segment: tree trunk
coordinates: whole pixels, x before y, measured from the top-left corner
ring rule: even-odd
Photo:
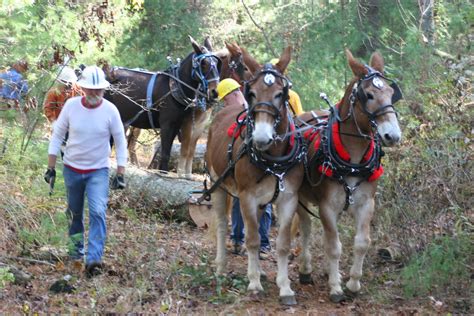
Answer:
[[[423,42],[433,46],[435,42],[435,34],[434,11],[434,0],[419,0],[420,16],[420,29],[422,33],[423,38]]]
[[[362,33],[366,35],[366,37],[363,41],[363,45],[359,49],[357,52],[357,55],[364,56],[380,47],[379,33],[380,27],[380,15],[379,17],[380,0],[358,0],[358,6],[359,28]]]
[[[204,163],[204,157],[206,150],[206,144],[197,144],[196,149],[193,160],[193,164],[192,173],[198,173],[202,174],[205,172]],[[176,170],[180,156],[180,152],[181,146],[179,143],[173,143],[171,151],[170,156],[169,166],[170,170]],[[158,169],[161,156],[161,144],[159,141],[156,146],[156,151],[154,156],[148,168],[151,169]]]
[[[176,174],[172,173],[164,174],[141,169],[133,166],[127,166],[125,176],[126,188],[122,190],[113,190],[110,199],[110,206],[112,209],[123,208],[125,202],[127,207],[132,207],[138,211],[158,213],[166,217],[181,220],[192,222],[189,213],[189,200],[193,191],[199,191],[203,189],[203,178],[194,180],[189,180],[178,178]],[[115,176],[115,165],[111,169],[111,176]],[[198,198],[201,194],[195,194]]]

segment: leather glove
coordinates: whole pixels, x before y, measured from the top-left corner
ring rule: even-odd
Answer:
[[[56,173],[55,168],[48,168],[44,175],[44,179],[49,185],[51,181],[51,178],[55,178],[56,177]]]
[[[126,185],[124,178],[124,175],[122,174],[118,174],[112,179],[111,188],[114,189],[123,189],[127,186]]]

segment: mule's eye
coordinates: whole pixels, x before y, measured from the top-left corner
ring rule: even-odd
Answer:
[[[369,93],[367,93],[367,97],[369,100],[373,100],[374,98],[373,94]]]

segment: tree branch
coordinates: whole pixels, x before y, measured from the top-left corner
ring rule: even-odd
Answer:
[[[241,1],[247,13],[251,20],[254,24],[262,33],[265,39],[267,46],[271,52],[274,57],[278,57],[278,56],[275,51],[269,40],[269,39],[266,34],[264,29],[258,25],[251,14],[249,9],[245,3],[244,0]]]

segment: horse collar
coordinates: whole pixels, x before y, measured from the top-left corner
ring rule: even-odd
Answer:
[[[315,168],[324,176],[337,181],[342,184],[346,193],[346,202],[344,210],[354,203],[352,195],[356,188],[364,181],[372,182],[378,179],[384,172],[381,163],[381,159],[384,154],[381,147],[381,143],[377,135],[372,139],[360,163],[350,163],[351,158],[350,155],[344,147],[340,135],[340,125],[334,114],[328,118],[328,122],[320,129],[305,134],[305,138],[312,140],[316,137],[318,137],[314,143],[314,147],[316,153],[310,161],[310,168]],[[346,180],[347,177],[356,177],[361,179],[353,186],[349,186]]]

